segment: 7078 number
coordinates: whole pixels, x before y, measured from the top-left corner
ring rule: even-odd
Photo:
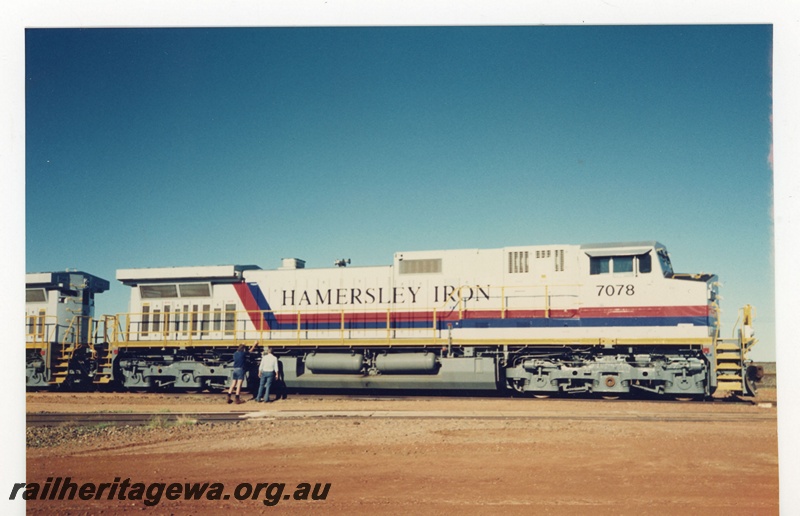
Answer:
[[[598,291],[598,296],[620,296],[624,294],[628,296],[632,296],[635,295],[635,290],[634,285],[630,284],[625,285],[621,284],[616,285],[597,285]]]

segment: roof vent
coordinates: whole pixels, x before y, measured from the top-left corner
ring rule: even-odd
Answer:
[[[300,259],[294,258],[282,258],[282,265],[279,270],[284,270],[305,269],[305,261]]]

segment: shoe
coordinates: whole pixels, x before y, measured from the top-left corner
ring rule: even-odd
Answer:
[[[261,403],[264,401],[261,399],[256,399],[255,401],[259,403]]]
[[[227,403],[230,404],[232,403],[231,395],[229,394],[227,394]]]

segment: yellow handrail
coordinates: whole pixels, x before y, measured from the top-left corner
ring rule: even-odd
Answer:
[[[218,308],[211,310],[173,310],[162,312],[146,312],[117,314],[114,318],[115,323],[113,340],[131,345],[154,345],[158,343],[185,346],[203,345],[208,341],[224,341],[233,346],[245,341],[291,340],[299,344],[307,341],[323,339],[328,342],[332,339],[344,344],[348,335],[348,313],[377,314],[383,310],[385,314],[385,341],[390,344],[395,340],[414,338],[426,334],[434,340],[438,338],[441,323],[453,321],[454,309],[458,308],[457,321],[469,316],[473,302],[480,306],[490,299],[494,301],[492,310],[496,310],[499,305],[501,318],[506,319],[510,310],[544,309],[544,316],[550,318],[553,306],[554,289],[579,287],[576,283],[551,285],[507,285],[503,286],[463,285],[445,293],[447,297],[442,306],[416,307],[402,312],[429,313],[428,323],[417,327],[413,324],[399,332],[394,332],[395,315],[401,305],[367,310],[363,306],[324,308],[309,310],[226,310]],[[357,338],[375,338],[382,329],[380,323],[359,328],[357,324],[350,327],[351,332],[358,332]],[[329,322],[322,328],[304,327],[304,322],[326,314],[321,320]],[[278,320],[284,321],[280,328],[267,326],[263,321]],[[577,292],[566,290],[556,296],[576,296]],[[330,324],[334,313],[338,314],[338,324]],[[285,324],[293,318],[293,329]],[[368,321],[376,321],[368,315]]]

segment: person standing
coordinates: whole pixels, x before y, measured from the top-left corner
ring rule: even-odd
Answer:
[[[273,355],[270,347],[267,347],[263,353],[259,367],[258,373],[260,380],[259,386],[256,397],[256,402],[270,402],[269,398],[270,388],[273,382],[280,379],[278,359]]]
[[[246,351],[246,347],[244,344],[240,345],[238,349],[233,356],[233,377],[232,382],[227,393],[227,404],[233,403],[231,397],[235,388],[235,399],[237,404],[242,403],[240,399],[240,392],[245,373],[245,368],[247,361],[247,357],[248,353],[252,353],[258,344],[257,340],[250,349]]]

